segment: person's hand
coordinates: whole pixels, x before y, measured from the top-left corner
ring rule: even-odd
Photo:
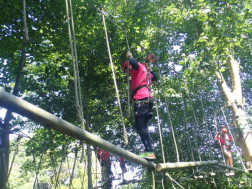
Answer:
[[[128,58],[132,58],[132,54],[129,50],[126,54],[127,59]]]

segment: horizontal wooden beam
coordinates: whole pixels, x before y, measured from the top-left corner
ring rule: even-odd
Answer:
[[[48,112],[32,104],[6,92],[0,88],[0,106],[14,112],[31,119],[41,124],[41,125],[49,127],[62,133],[73,137],[77,139],[86,141],[86,143],[96,146],[111,153],[119,156],[124,158],[128,160],[144,166],[151,169],[155,169],[155,164],[144,159],[135,154],[125,150],[109,142],[78,127],[64,120],[59,118]]]
[[[224,168],[231,170],[233,170],[237,172],[242,172],[243,173],[247,172],[248,174],[248,171],[246,170],[241,169],[234,167],[229,166],[219,163],[218,162],[218,166]]]
[[[204,166],[217,165],[218,163],[218,161],[197,161],[193,162],[183,162],[167,163],[160,163],[156,165],[156,170],[158,171],[167,170],[176,169],[192,167]]]
[[[202,161],[188,162],[184,162],[166,163],[159,163],[156,165],[156,169],[157,171],[161,171],[175,169],[186,168],[193,167],[206,166],[210,166],[214,165],[217,166],[231,170],[238,171],[236,172],[241,172],[243,173],[248,172],[248,171],[233,167],[222,164],[215,160],[211,161]]]

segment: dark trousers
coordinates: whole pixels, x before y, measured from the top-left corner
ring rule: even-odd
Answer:
[[[143,144],[144,144],[145,150],[147,152],[153,152],[152,144],[151,143],[151,138],[148,129],[148,122],[152,117],[153,99],[151,98],[144,99],[136,101],[135,101],[134,105],[135,123],[135,128],[137,131],[140,137]],[[146,101],[147,99],[147,103]]]

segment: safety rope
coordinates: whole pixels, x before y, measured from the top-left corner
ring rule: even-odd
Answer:
[[[39,181],[38,176],[42,162],[43,156],[44,156],[47,143],[48,142],[44,142],[42,146],[41,154],[40,155],[40,159],[37,167],[36,168],[36,163],[35,152],[32,152],[34,164],[35,172],[35,178],[33,186],[34,189],[36,185],[36,182],[39,186]]]
[[[128,100],[127,98],[128,108],[128,118],[129,118],[131,114],[130,113],[130,105],[131,99],[130,95],[131,97],[130,92],[130,87],[129,72],[129,66],[127,66],[127,92]],[[130,48],[127,35],[127,31],[125,31],[125,37],[127,45],[128,51],[129,52],[130,52]]]
[[[186,108],[185,101],[182,94],[181,88],[182,88],[181,83],[180,81],[179,83],[179,93],[180,95],[182,108],[184,121],[185,121],[186,135],[188,137],[184,137],[186,138],[188,142],[185,143],[188,145],[187,151],[188,150],[191,157],[192,161],[196,161],[195,160],[194,154],[192,148],[192,142],[190,138],[188,125],[189,125],[187,120],[189,119],[187,118],[185,108]],[[200,148],[198,148],[198,144],[196,141],[195,146],[196,144],[196,149],[198,149]],[[195,173],[195,169],[193,167],[192,169],[193,173]],[[197,150],[198,154],[199,154],[198,150]]]
[[[50,159],[53,169],[53,175],[51,178],[51,181],[54,182],[53,180],[53,176],[54,176],[55,179],[54,180],[56,181],[56,177],[55,177],[57,174],[57,170],[55,164],[56,166],[56,164],[53,152],[49,152],[49,155]],[[57,186],[55,183],[55,188],[57,188]]]
[[[70,177],[70,181],[69,186],[70,189],[72,188],[73,189],[73,186],[71,180],[71,170],[70,166],[69,159],[68,155],[66,155],[67,167],[67,172],[69,176],[67,177]]]
[[[72,0],[68,0],[65,0],[66,7],[67,21],[68,27],[69,41],[71,53],[73,70],[74,79],[75,97],[76,105],[76,109],[79,121],[81,122],[81,128],[85,130],[85,125],[83,111],[83,107],[82,98],[80,81],[79,72],[78,59],[76,43],[74,22],[72,4]],[[81,142],[82,148],[82,154],[85,154],[85,149],[84,145],[85,145],[83,141]],[[70,9],[70,17],[69,15],[69,8]],[[70,18],[71,16],[71,25],[70,22]],[[69,5],[68,2],[68,1],[69,1]]]
[[[80,120],[82,129],[85,129],[84,119],[83,112],[81,93],[81,88],[79,74],[78,64],[78,60],[75,35],[74,23],[72,7],[72,2],[71,0],[65,0],[66,6],[67,21],[68,27],[69,40],[71,53],[73,69],[74,79],[75,97],[76,105],[76,109],[79,120]],[[71,25],[70,22],[70,15],[71,17]],[[70,8],[70,12],[69,14],[69,10]],[[68,2],[69,1],[69,5]]]
[[[155,189],[155,175],[153,170],[152,173],[152,177],[153,187],[151,188]]]
[[[66,148],[64,144],[62,147],[62,153],[61,160],[58,170],[57,168],[58,171],[56,176],[56,180],[55,178],[56,182],[55,187],[58,188],[56,187],[60,187],[59,179],[62,168],[64,157],[65,159],[65,148]]]
[[[188,125],[187,119],[185,111],[185,103],[183,99],[183,96],[181,95],[181,99],[182,105],[183,115],[185,123],[186,129],[187,133],[186,131],[187,136],[186,138],[188,139],[188,143],[187,144],[189,145],[189,149],[192,160],[195,161],[194,155],[193,154],[191,142],[189,134]],[[181,93],[182,95],[181,90],[179,86],[180,95]]]
[[[128,143],[128,139],[127,132],[125,127],[123,115],[120,101],[118,89],[116,79],[114,68],[114,67],[111,54],[108,38],[107,30],[106,25],[104,14],[102,14],[103,21],[105,34],[107,46],[109,56],[110,60],[110,63],[112,71],[114,83],[117,99],[120,113],[121,117],[122,124],[123,126],[124,138],[124,144],[127,145]]]
[[[209,102],[211,102],[211,106],[213,111],[214,118],[214,122],[215,122],[214,126],[217,132],[218,131],[220,130],[217,118],[216,112],[214,108],[212,100]],[[223,161],[223,162],[227,163],[226,162],[222,148],[220,148],[222,153],[221,154]],[[218,141],[218,142],[221,147],[220,141]],[[210,99],[212,99],[211,97]]]
[[[195,172],[191,174],[185,178],[180,181],[179,184],[185,181],[189,178],[196,174],[197,173],[199,173],[206,168],[205,166],[199,169]]]
[[[199,93],[200,98],[198,99],[200,99],[203,116],[203,120],[202,121],[205,127],[205,130],[207,135],[208,141],[207,143],[209,151],[207,152],[209,152],[209,156],[211,160],[213,160],[213,156],[210,143],[211,140],[210,135],[208,128],[208,126],[205,120],[206,120],[205,110],[202,98],[201,93]]]
[[[164,177],[163,179],[164,175],[162,173],[161,186],[162,184],[162,189],[165,189],[164,184]]]
[[[85,177],[86,174],[87,176],[86,170],[88,169],[84,169],[88,166],[86,165],[87,163],[87,158],[84,158],[86,159],[79,161],[84,163],[82,164],[84,165],[83,168],[83,175],[84,176],[80,177],[81,183],[81,189],[84,189],[84,185],[86,180]],[[96,157],[95,159],[97,159]],[[79,167],[79,164],[78,165]]]
[[[195,112],[193,106],[192,100],[190,96],[188,88],[186,82],[185,77],[184,79],[184,84],[185,88],[189,101],[192,108],[193,115],[195,123],[198,129],[200,129],[199,124],[198,126],[198,121],[197,121]],[[197,148],[197,151],[200,159],[198,160],[202,161],[201,158],[200,154],[198,150]],[[200,131],[200,136],[203,141],[203,138],[201,133]],[[196,132],[195,133],[196,135]]]
[[[167,111],[167,113],[169,120],[171,128],[173,141],[175,146],[175,150],[177,162],[179,162],[180,161],[177,144],[175,135],[175,131],[174,130],[172,121],[169,109],[169,107],[167,99],[165,95],[165,91],[164,90],[165,88],[163,82],[163,78],[160,78],[161,82],[162,93],[164,96],[166,109]],[[157,66],[159,75],[161,75],[160,66],[158,58],[155,59],[157,59],[156,63],[157,61]]]
[[[172,178],[169,173],[164,174],[170,179],[172,183],[172,187],[175,189],[176,189],[173,184],[173,182],[177,184],[179,187],[184,189],[184,187],[180,185],[177,181]]]
[[[70,182],[72,185],[72,179],[73,181],[74,174],[76,163],[78,156],[78,149],[76,146],[74,150],[75,150],[74,165],[73,163],[72,173],[70,178]]]
[[[157,100],[158,99],[154,98],[156,100],[154,100],[156,105],[155,108],[156,106],[157,120],[158,124],[159,136],[160,143],[162,155],[163,164],[164,163],[166,162],[164,152],[164,148],[162,136],[162,131],[160,121],[159,111],[158,106]]]

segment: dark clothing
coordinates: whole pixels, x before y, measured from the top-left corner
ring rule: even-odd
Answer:
[[[123,173],[127,172],[127,170],[125,164],[125,159],[121,157],[120,158],[120,167]]]
[[[106,167],[107,165],[107,172],[109,175],[113,175],[113,173],[111,169],[111,164],[107,164]]]
[[[149,103],[145,103],[141,102],[138,104],[135,103],[134,105],[135,119],[135,128],[139,134],[142,142],[144,145],[146,153],[147,152],[153,152],[152,144],[151,143],[151,138],[148,129],[148,121],[152,118],[152,114],[153,100],[152,98],[149,98]]]

